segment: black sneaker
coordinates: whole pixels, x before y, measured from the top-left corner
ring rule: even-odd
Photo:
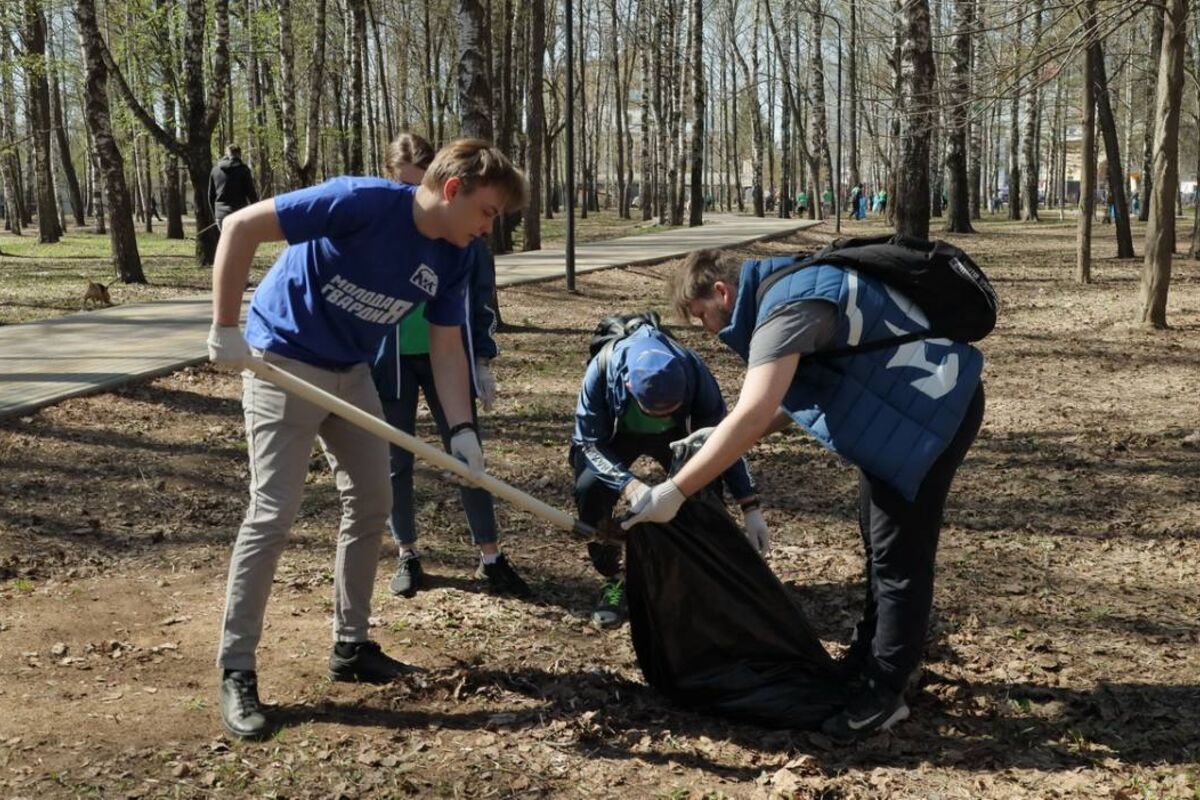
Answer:
[[[400,556],[397,569],[390,582],[390,591],[395,595],[411,598],[420,590],[424,588],[425,578],[421,564],[420,557],[415,551],[405,551]]]
[[[867,650],[869,646],[853,643],[835,661],[835,669],[839,678],[849,684],[857,686],[865,686],[870,667],[871,657]],[[922,669],[919,665],[906,678],[905,691],[916,690],[919,686],[922,675]]]
[[[499,595],[507,595],[518,598],[524,599],[532,596],[532,591],[525,581],[516,573],[504,554],[501,554],[495,563],[488,564],[481,561],[474,576],[479,579],[486,579],[489,591]]]
[[[626,602],[625,585],[623,579],[619,577],[614,577],[606,581],[601,590],[596,607],[592,613],[591,620],[593,625],[603,628],[616,627],[621,625],[628,617],[628,611]]]
[[[892,691],[873,680],[868,680],[859,694],[855,696],[845,710],[824,721],[821,731],[837,741],[850,741],[867,738],[876,732],[887,730],[910,715],[902,693]]]
[[[261,737],[267,733],[267,722],[258,696],[256,671],[225,670],[221,683],[219,697],[222,721],[225,729],[231,734],[240,738],[252,739]]]
[[[329,661],[329,677],[333,681],[385,684],[405,675],[419,671],[419,669],[391,658],[383,653],[379,644],[373,641],[350,643],[340,642],[335,645]]]

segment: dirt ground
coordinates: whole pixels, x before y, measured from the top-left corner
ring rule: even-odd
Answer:
[[[959,240],[992,276],[1004,302],[1000,326],[985,343],[988,417],[952,493],[942,537],[935,621],[911,720],[858,746],[837,747],[816,734],[762,730],[678,710],[643,684],[625,628],[600,633],[586,619],[598,584],[581,543],[507,506],[498,506],[506,550],[537,591],[533,602],[493,598],[471,577],[475,563],[455,491],[433,472],[418,477],[420,541],[435,587],[407,601],[386,592],[395,548],[386,542],[376,589],[374,636],[392,653],[428,670],[403,684],[380,688],[332,684],[325,678],[337,501],[327,468],[314,455],[304,507],[277,574],[259,661],[261,690],[283,725],[263,743],[232,742],[220,729],[213,662],[228,552],[245,504],[246,467],[238,379],[200,367],[0,424],[0,797],[541,797],[1200,798],[1200,419],[1200,265],[1179,260],[1171,290],[1170,331],[1151,332],[1131,326],[1140,261],[1099,260],[1092,286],[1072,283],[1074,228],[998,224]],[[554,282],[504,290],[498,409],[486,419],[490,470],[559,507],[570,508],[566,444],[590,329],[601,312],[663,306],[665,264],[583,276],[573,297]],[[773,532],[772,568],[792,587],[830,650],[841,648],[860,609],[861,548],[854,522],[856,474],[797,432],[757,446],[750,456]],[[692,329],[676,332],[708,359],[732,402],[741,378],[735,359]],[[760,255],[813,247],[823,237],[814,233],[746,251]]]

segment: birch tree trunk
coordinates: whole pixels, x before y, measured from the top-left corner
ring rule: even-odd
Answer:
[[[1158,329],[1167,328],[1166,310],[1175,240],[1175,205],[1178,188],[1178,132],[1181,107],[1188,8],[1188,0],[1166,0],[1163,21],[1163,35],[1159,60],[1156,96],[1152,194],[1148,199],[1153,205],[1146,229],[1145,259],[1140,282],[1138,323]]]
[[[109,232],[113,263],[118,279],[125,283],[146,283],[138,250],[128,189],[125,183],[124,166],[111,124],[107,90],[108,69],[95,13],[94,0],[75,0],[74,11],[85,69],[85,104],[86,123],[94,141],[110,215]]]
[[[812,81],[811,85],[812,109],[810,121],[811,125],[811,142],[815,156],[821,160],[825,173],[825,188],[835,195],[840,191],[839,181],[834,168],[828,138],[828,129],[826,108],[824,58],[822,47],[823,18],[821,4],[821,0],[815,0],[812,14],[810,47],[812,48],[810,65]],[[816,167],[814,167],[814,184],[819,192],[822,188]],[[818,202],[819,198],[814,197],[814,202]],[[829,213],[833,213],[832,205]]]
[[[1031,81],[1026,99],[1026,114],[1023,146],[1024,166],[1024,218],[1028,221],[1038,221],[1039,136],[1040,124],[1040,92],[1037,78]],[[1042,35],[1042,15],[1044,0],[1033,0],[1032,19],[1033,29],[1030,40],[1034,54],[1039,49]]]
[[[691,25],[692,33],[693,110],[691,151],[690,200],[689,226],[694,227],[702,225],[705,207],[703,182],[705,127],[705,84],[703,58],[703,16],[704,0],[693,0]]]
[[[1091,246],[1096,185],[1095,134],[1095,83],[1089,78],[1094,72],[1092,61],[1096,52],[1089,47],[1085,51],[1084,82],[1084,95],[1082,99],[1082,121],[1081,168],[1076,279],[1081,284],[1091,283]],[[1084,8],[1084,37],[1088,40],[1095,35],[1096,21],[1095,0],[1086,0]]]
[[[641,177],[639,193],[642,221],[650,221],[653,217],[653,205],[656,199],[653,195],[654,170],[652,160],[651,123],[653,107],[652,100],[652,62],[650,46],[650,30],[648,0],[643,0],[639,13],[639,22],[642,57],[640,162],[641,168]]]
[[[1019,158],[1020,131],[1019,122],[1019,104],[1022,84],[1020,73],[1022,67],[1018,51],[1022,41],[1022,32],[1023,12],[1019,6],[1013,5],[1014,12],[1017,16],[1014,40],[1012,44],[1014,63],[1014,83],[1010,107],[1008,161],[1008,219],[1013,220],[1021,220],[1021,168]]]
[[[901,151],[897,173],[897,188],[893,200],[897,233],[923,239],[928,238],[930,213],[929,180],[930,141],[936,110],[934,93],[935,67],[933,59],[928,0],[901,0],[900,17],[903,32],[901,61],[902,101],[905,117],[900,144]]]
[[[950,82],[949,135],[949,151],[947,161],[949,177],[948,205],[945,231],[961,233],[974,232],[971,223],[970,192],[967,165],[967,142],[968,108],[970,97],[971,36],[974,25],[974,0],[955,0],[955,29],[952,45],[952,77]]]

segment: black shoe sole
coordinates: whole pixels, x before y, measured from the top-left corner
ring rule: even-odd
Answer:
[[[385,678],[364,678],[354,674],[343,674],[330,670],[328,674],[329,679],[334,682],[353,683],[359,683],[373,685],[385,685],[393,682],[403,677],[406,673],[398,673],[394,676]]]
[[[271,731],[271,727],[269,723],[261,730],[256,732],[242,732],[237,730],[232,727],[222,718],[222,728],[229,734],[241,740],[260,740],[270,735]]]

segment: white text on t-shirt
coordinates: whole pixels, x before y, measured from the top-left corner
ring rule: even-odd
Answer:
[[[334,276],[322,289],[325,301],[352,314],[365,321],[379,324],[390,325],[396,324],[413,305],[410,301],[389,296],[379,292],[366,290],[343,278],[340,274]]]

